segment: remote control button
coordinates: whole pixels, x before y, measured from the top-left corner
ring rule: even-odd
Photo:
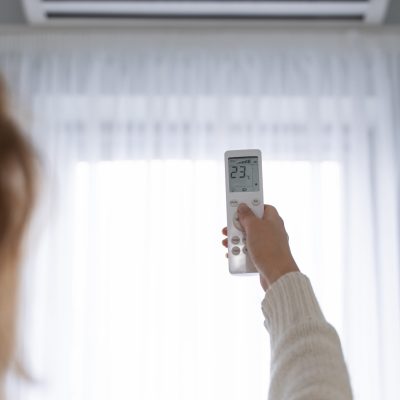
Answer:
[[[243,249],[243,253],[246,254],[247,254],[247,247],[244,247]]]
[[[233,223],[236,228],[241,231],[245,231],[244,230],[242,226],[239,221],[239,218],[237,213],[236,211],[233,217]]]
[[[236,246],[231,249],[233,250],[231,250],[233,255],[239,255],[240,253],[240,248]]]
[[[233,236],[231,239],[232,244],[235,244],[236,245],[240,243],[240,238],[237,236]]]
[[[258,206],[260,203],[259,199],[254,199],[253,198],[252,203],[254,206]]]
[[[230,202],[230,206],[233,207],[238,207],[239,204],[237,200],[231,200]]]

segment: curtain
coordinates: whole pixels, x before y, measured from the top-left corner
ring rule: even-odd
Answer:
[[[400,308],[399,273],[400,35],[396,33],[298,31],[283,33],[268,31],[62,31],[0,31],[0,70],[8,82],[16,115],[38,149],[42,170],[41,195],[27,245],[22,285],[21,316],[21,357],[35,380],[29,384],[10,377],[10,394],[20,399],[220,399],[265,399],[268,389],[269,347],[260,307],[263,294],[256,277],[233,277],[228,274],[220,230],[226,225],[223,154],[226,149],[259,148],[263,153],[265,201],[276,206],[287,224],[292,250],[301,270],[310,277],[325,314],[340,333],[356,399],[393,399],[400,391]]]

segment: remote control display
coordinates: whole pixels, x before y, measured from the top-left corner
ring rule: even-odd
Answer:
[[[229,171],[229,188],[230,192],[259,192],[259,172],[258,157],[233,157],[228,159]]]

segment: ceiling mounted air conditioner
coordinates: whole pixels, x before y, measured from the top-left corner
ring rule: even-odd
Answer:
[[[115,24],[139,20],[158,20],[162,19],[173,20],[216,20],[265,20],[301,22],[319,21],[356,22],[368,24],[378,24],[382,22],[385,16],[389,0],[311,0],[307,1],[293,0],[254,0],[250,1],[242,0],[170,0],[164,1],[144,0],[140,1],[136,0],[113,1],[109,0],[22,0],[28,20],[34,24],[60,24],[64,25],[74,23],[95,24],[111,22]]]

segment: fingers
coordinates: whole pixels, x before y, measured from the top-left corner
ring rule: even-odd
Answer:
[[[263,218],[264,220],[273,218],[280,217],[278,212],[276,208],[274,206],[265,204],[264,207],[264,211]]]
[[[227,248],[228,246],[228,239],[226,238],[222,240],[222,242],[223,246]],[[222,229],[222,233],[227,236],[228,235],[227,231],[227,227],[225,227]],[[227,254],[226,252],[225,257],[228,258],[228,253]]]
[[[240,204],[237,211],[240,223],[243,227],[246,230],[249,225],[252,221],[257,220],[256,216],[253,212],[246,204],[242,203],[243,204]]]
[[[252,217],[256,217],[252,211],[247,205],[243,204],[242,208],[239,204],[238,210],[238,214],[240,222],[244,228],[245,227],[242,221],[242,219],[250,222]],[[271,205],[265,204],[264,207],[264,211],[263,218],[261,218],[265,220],[270,219],[279,218],[283,221],[275,207]],[[228,236],[227,226],[222,229],[222,234],[226,236]]]

